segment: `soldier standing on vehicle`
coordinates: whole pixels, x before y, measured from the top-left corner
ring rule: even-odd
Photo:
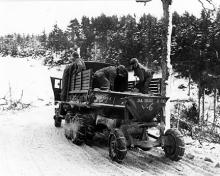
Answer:
[[[61,101],[66,101],[68,90],[69,92],[70,82],[71,78],[73,74],[76,74],[82,71],[83,70],[87,69],[86,68],[84,61],[80,58],[78,53],[77,52],[73,52],[71,57],[71,61],[72,63],[66,66],[66,68],[64,70],[62,80],[62,84],[61,97]]]
[[[139,82],[136,84],[136,88],[140,90],[138,91],[145,94],[150,93],[149,86],[151,81],[153,77],[154,72],[152,70],[148,69],[145,67],[140,63],[138,61],[136,58],[132,58],[129,63],[132,68],[132,69],[134,72],[134,76],[137,76],[139,78]]]
[[[93,85],[94,88],[98,88],[106,90],[123,91],[127,90],[128,78],[128,73],[125,67],[126,66],[120,65],[118,66],[112,66],[106,67],[96,71],[94,74]]]

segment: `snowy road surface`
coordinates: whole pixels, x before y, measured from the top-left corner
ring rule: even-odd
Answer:
[[[138,175],[142,176],[151,175],[187,175],[185,176],[192,175],[219,175],[220,171],[219,168],[215,168],[213,163],[205,161],[198,153],[193,160],[184,157],[180,162],[174,162],[164,157],[164,152],[160,149],[154,149],[148,152],[140,151],[129,151],[123,163],[119,164],[111,161],[108,155],[108,150],[107,146],[98,144],[91,147],[86,145],[80,147],[73,144],[64,137],[63,132],[63,128],[55,128],[53,124],[53,106],[45,106],[47,107],[35,108],[21,112],[11,113],[0,113],[0,122],[1,126],[0,131],[0,176],[71,176],[75,175],[104,176],[120,175],[121,176],[128,175],[133,176]]]

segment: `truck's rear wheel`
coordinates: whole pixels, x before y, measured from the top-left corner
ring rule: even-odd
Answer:
[[[73,114],[72,114],[68,112],[65,117],[65,118],[64,133],[66,138],[70,140],[71,139],[71,135],[70,124],[72,117],[73,119]]]
[[[127,152],[126,141],[126,140],[122,131],[118,129],[115,129],[110,133],[109,138],[109,155],[112,160],[120,163],[125,157]]]
[[[95,124],[96,126],[95,122],[96,122],[93,114],[84,114],[83,117],[84,123],[86,130],[86,138],[85,140],[86,144],[91,145],[92,145],[92,141],[95,134]]]
[[[61,125],[62,119],[58,117],[55,115],[54,118],[54,123],[55,127],[61,127]]]
[[[169,158],[174,161],[178,161],[178,160],[182,159],[183,156],[185,151],[185,145],[184,141],[183,136],[180,132],[179,130],[175,129],[168,129],[165,133],[165,141],[166,141],[164,145],[164,149],[165,155]]]
[[[81,114],[76,114],[71,121],[70,126],[70,134],[71,132],[70,137],[72,142],[77,145],[82,145],[84,143],[86,135],[85,132],[86,134],[86,129],[83,121],[84,121]]]

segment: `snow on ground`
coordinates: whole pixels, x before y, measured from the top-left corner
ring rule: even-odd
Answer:
[[[53,101],[53,92],[51,87],[50,76],[61,77],[62,73],[62,69],[60,72],[54,69],[49,70],[47,67],[42,67],[42,60],[35,60],[28,58],[20,58],[4,57],[0,59],[0,81],[1,85],[0,94],[0,98],[3,98],[5,96],[10,97],[10,88],[11,90],[11,97],[14,99],[20,99],[23,90],[22,102],[26,103],[30,103],[33,105],[37,105],[46,104]]]
[[[108,157],[108,148],[103,141],[94,143],[93,147],[88,145],[79,146],[75,145],[66,139],[64,135],[63,127],[59,128],[54,127],[52,118],[54,111],[53,106],[47,106],[43,107],[38,107],[15,113],[5,112],[0,114],[0,122],[1,126],[0,131],[0,175],[7,176],[70,176],[74,175],[85,176],[149,176],[153,175],[156,176],[174,176],[178,175],[185,176],[192,175],[205,176],[220,175],[220,168],[215,167],[219,161],[219,157],[220,149],[219,145],[209,144],[209,146],[204,145],[204,150],[196,141],[188,140],[186,147],[186,153],[184,157],[181,161],[177,162],[172,161],[165,157],[163,150],[159,148],[155,148],[147,152],[140,150],[128,151],[127,155],[122,164],[115,163]],[[205,157],[211,159],[213,162],[205,161]]]
[[[50,69],[41,65],[43,61],[20,58],[18,59],[7,57],[5,58],[0,58],[0,79],[1,85],[0,94],[0,98],[6,95],[9,96],[9,84],[11,88],[11,93],[13,98],[19,98],[23,89],[23,95],[22,100],[26,102],[31,102],[34,107],[22,111],[8,112],[0,112],[0,175],[5,176],[68,176],[72,175],[89,176],[111,176],[115,175],[124,176],[168,175],[166,176],[177,175],[187,176],[190,175],[220,175],[220,168],[217,166],[220,161],[220,145],[216,144],[200,143],[189,138],[186,138],[186,153],[183,159],[178,162],[174,162],[165,157],[162,149],[158,148],[153,149],[147,152],[140,150],[129,151],[123,163],[119,164],[111,161],[108,155],[108,148],[105,141],[96,141],[92,147],[85,145],[81,146],[77,146],[73,144],[65,138],[63,128],[55,128],[53,123],[54,106],[48,103],[53,101],[53,94],[50,81],[50,76],[61,77],[62,73],[63,67]]]

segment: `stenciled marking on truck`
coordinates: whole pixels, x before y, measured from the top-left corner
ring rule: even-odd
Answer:
[[[148,103],[144,103],[146,104],[142,104],[141,106],[143,110],[147,110],[152,111],[153,109],[153,104],[155,103],[149,103],[151,104]]]
[[[148,103],[153,102],[153,99],[148,99],[138,98],[137,101],[139,103]]]
[[[164,99],[159,99],[145,98],[138,98],[137,101],[139,103],[166,103],[166,100]]]
[[[124,105],[124,98],[121,98],[118,96],[106,94],[96,94],[96,98],[94,102],[97,103],[102,103],[116,105]]]

